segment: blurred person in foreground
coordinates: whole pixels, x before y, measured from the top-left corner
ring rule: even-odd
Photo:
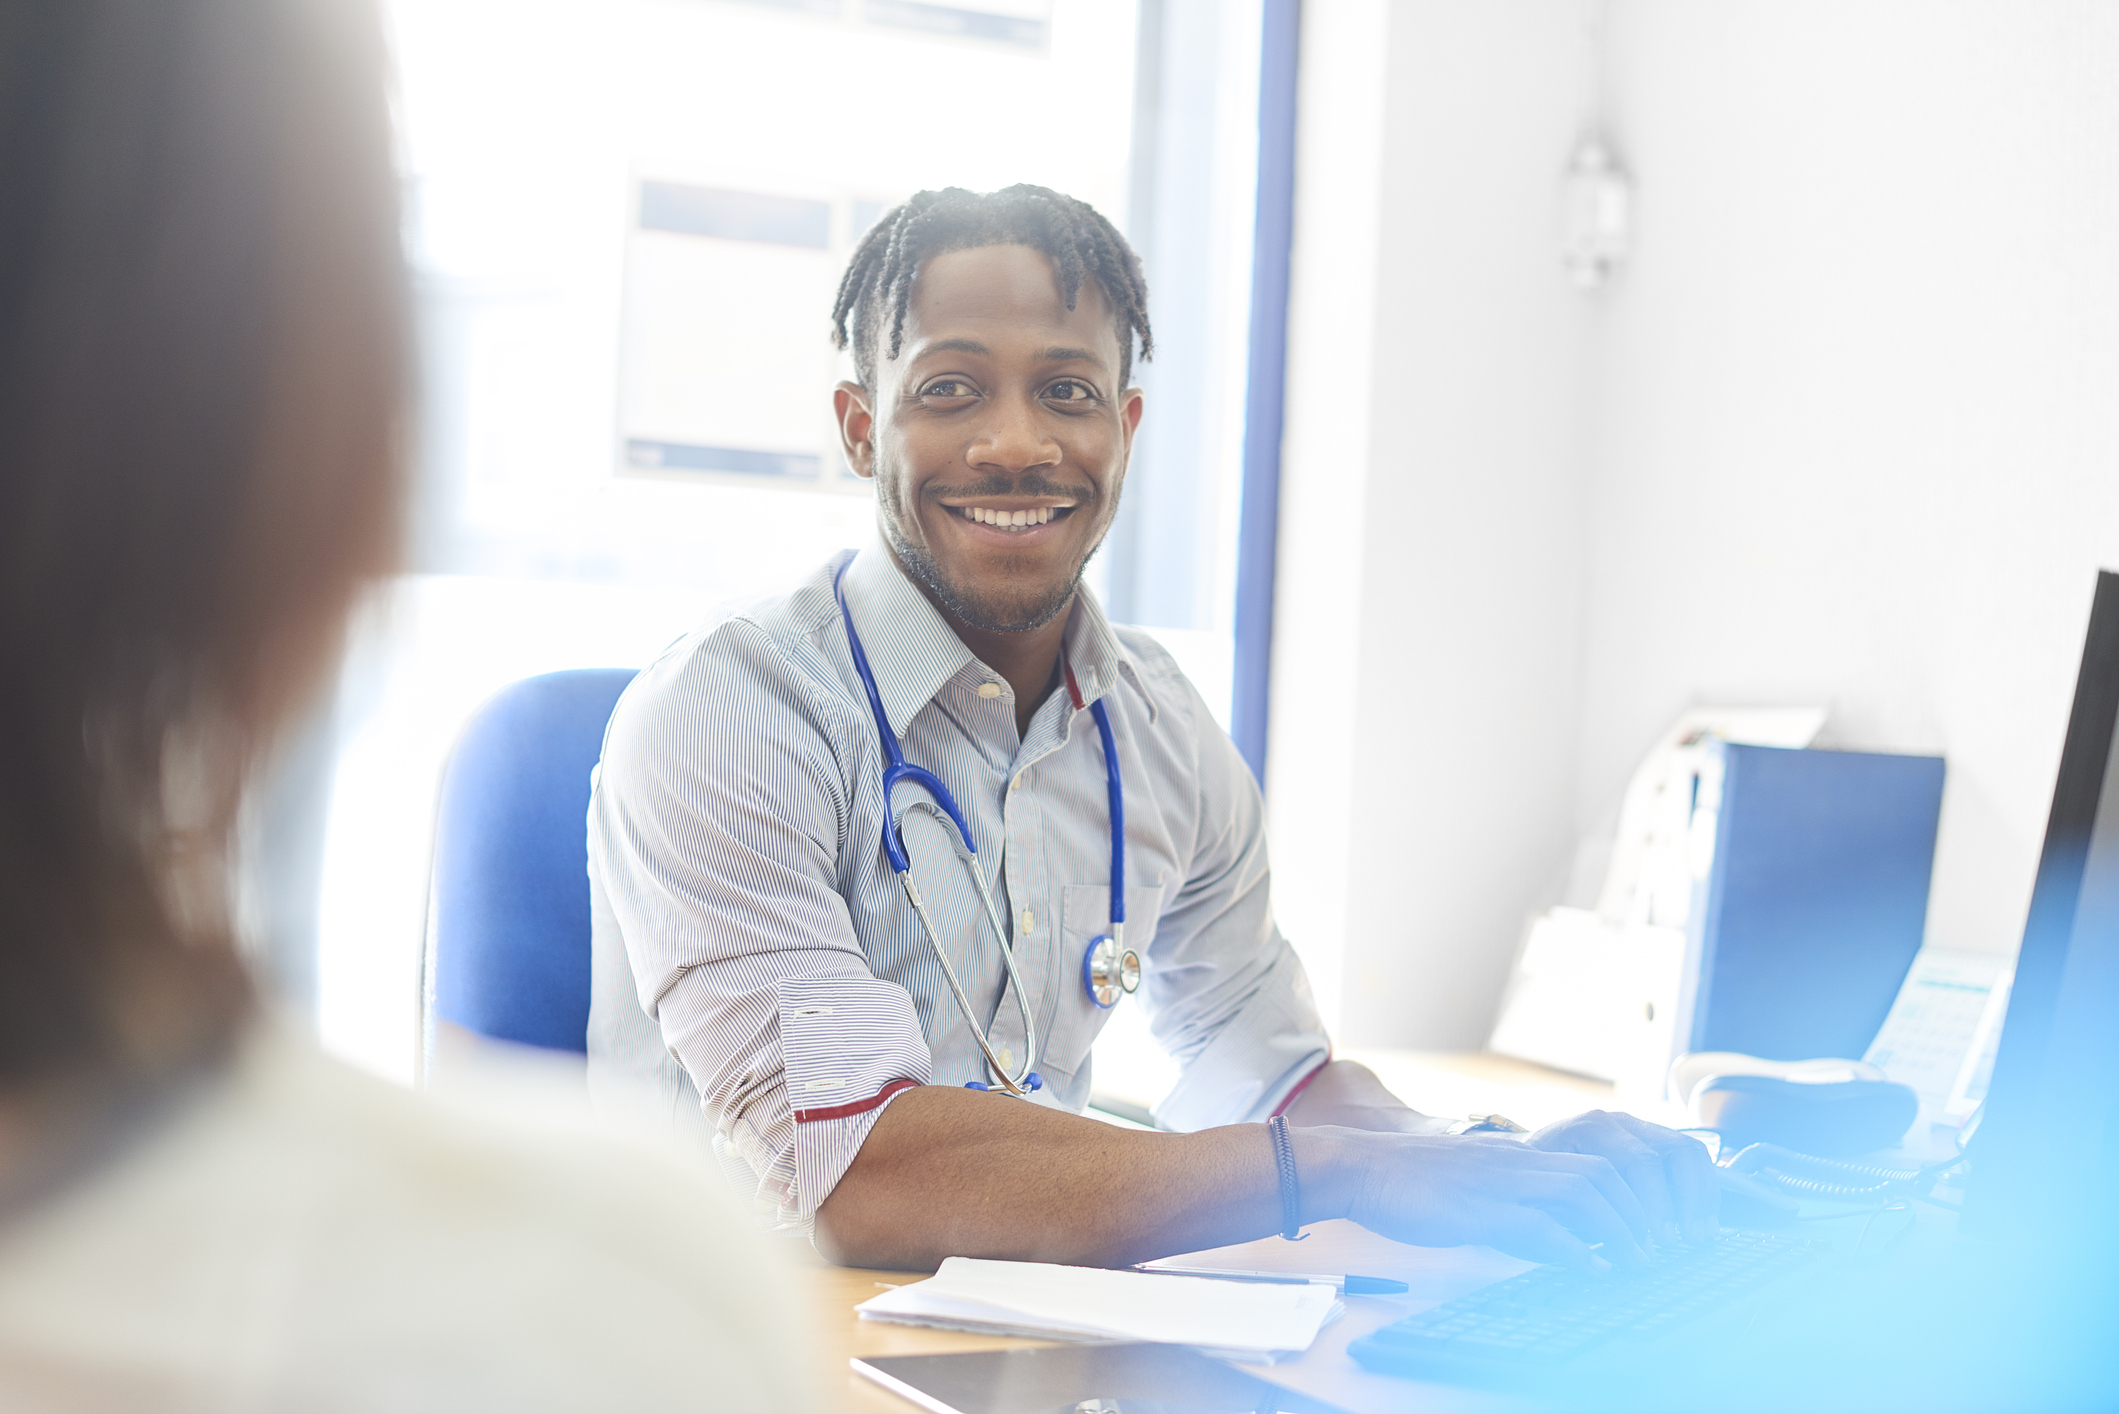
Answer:
[[[246,773],[333,664],[348,603],[394,564],[400,510],[404,315],[377,18],[356,0],[0,0],[0,974],[0,1407],[11,1409],[786,1410],[812,1407],[783,1282],[752,1235],[680,1161],[527,1122],[454,1115],[334,1064],[263,1018],[232,941],[227,848]]]

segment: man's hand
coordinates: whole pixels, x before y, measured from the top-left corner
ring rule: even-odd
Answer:
[[[1622,1113],[1592,1111],[1543,1127],[1520,1142],[1547,1152],[1599,1156],[1612,1166],[1641,1205],[1651,1224],[1650,1235],[1660,1242],[1709,1241],[1716,1233],[1720,1189],[1704,1144],[1685,1135]]]
[[[1298,1145],[1298,1165],[1358,1175],[1350,1193],[1326,1200],[1365,1227],[1400,1242],[1433,1248],[1481,1243],[1529,1260],[1600,1269],[1602,1260],[1626,1267],[1646,1262],[1653,1233],[1651,1217],[1615,1165],[1597,1155],[1536,1149],[1514,1139],[1486,1136],[1425,1136],[1342,1130],[1297,1131],[1312,1146],[1309,1155]]]
[[[1419,1245],[1482,1242],[1534,1260],[1590,1261],[1589,1246],[1607,1242],[1613,1215],[1624,1223],[1628,1240],[1606,1250],[1611,1261],[1634,1260],[1629,1248],[1655,1242],[1710,1239],[1716,1229],[1719,1191],[1704,1145],[1680,1133],[1622,1114],[1593,1111],[1553,1124],[1520,1140],[1477,1135],[1445,1136],[1447,1122],[1408,1108],[1363,1066],[1344,1060],[1325,1065],[1288,1113],[1295,1125],[1340,1127],[1344,1141],[1327,1146],[1334,1157],[1367,1175],[1359,1187],[1378,1222],[1400,1224],[1385,1234]],[[1583,1179],[1602,1201],[1593,1201],[1578,1183],[1559,1183],[1560,1173]],[[1399,1150],[1380,1142],[1385,1138],[1425,1141]],[[1343,1131],[1369,1131],[1379,1143],[1366,1143]],[[1555,1238],[1549,1224],[1557,1223],[1567,1241]]]

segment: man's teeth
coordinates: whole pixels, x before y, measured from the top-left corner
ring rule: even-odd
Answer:
[[[960,508],[966,518],[985,524],[1008,528],[1029,527],[1047,524],[1061,508],[1045,507],[1029,510],[1008,511],[976,506]]]

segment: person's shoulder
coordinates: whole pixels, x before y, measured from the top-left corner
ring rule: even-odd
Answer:
[[[827,715],[843,705],[848,694],[823,645],[837,612],[830,585],[836,558],[793,588],[722,609],[672,643],[637,675],[620,699],[612,718],[611,741],[675,737],[693,744],[720,731],[749,732],[762,717],[787,722],[790,707],[799,716]]]
[[[24,1370],[72,1391],[115,1391],[106,1407],[444,1410],[698,1409],[702,1376],[724,1395],[713,1407],[782,1411],[808,1407],[813,1378],[789,1281],[707,1166],[566,1117],[516,1083],[482,1086],[474,1102],[435,1103],[326,1059],[309,1044],[268,1026],[254,1029],[235,1061],[103,1164],[0,1230],[1,1406],[14,1408]]]
[[[1256,793],[1255,781],[1217,714],[1169,647],[1144,628],[1114,625],[1113,631],[1139,681],[1140,693],[1153,703],[1153,725],[1147,736],[1158,745],[1164,768],[1179,773],[1192,782],[1206,802],[1242,800]]]
[[[392,1362],[400,1378],[438,1350],[472,1408],[500,1389],[536,1408],[696,1408],[697,1378],[707,1368],[734,1408],[789,1409],[806,1376],[789,1281],[708,1162],[673,1145],[596,1122],[583,1109],[577,1076],[485,1067],[456,1093],[418,1097],[324,1057],[299,1041],[267,1035],[245,1056],[219,1124],[229,1147],[260,1167],[243,1181],[290,1217],[270,1258],[295,1264],[288,1337],[303,1366],[385,1393]],[[312,1377],[288,1367],[286,1379],[301,1387]],[[339,1388],[328,1403],[359,1405]]]
[[[1139,690],[1152,701],[1160,731],[1190,736],[1200,730],[1202,723],[1218,732],[1203,696],[1169,648],[1149,631],[1136,626],[1114,624],[1111,631],[1126,655],[1126,665],[1139,678]]]
[[[331,1153],[333,1201],[389,1215],[387,1220],[464,1238],[506,1240],[517,1225],[547,1228],[546,1247],[597,1248],[656,1266],[665,1264],[674,1250],[703,1243],[727,1257],[755,1257],[753,1234],[739,1219],[719,1177],[704,1158],[686,1148],[602,1122],[585,1110],[576,1069],[568,1061],[502,1057],[455,1064],[448,1082],[431,1094],[416,1096],[286,1038],[268,1044],[264,1063],[250,1063],[245,1080],[255,1114],[301,1144]]]
[[[826,629],[837,615],[831,587],[836,558],[791,588],[723,607],[670,645],[640,673],[633,686],[644,696],[681,691],[686,684],[729,674],[772,672],[810,674],[820,667],[818,649]]]
[[[1145,677],[1160,681],[1189,682],[1175,657],[1164,644],[1147,629],[1131,625],[1111,624],[1111,632],[1135,668]]]

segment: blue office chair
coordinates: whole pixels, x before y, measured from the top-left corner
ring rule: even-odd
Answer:
[[[489,1038],[585,1055],[590,996],[591,918],[585,834],[591,771],[599,759],[607,722],[634,669],[596,669],[558,672],[517,681],[492,698],[468,724],[445,770],[437,818],[430,903],[426,987],[430,1058],[433,1022],[442,1020]]]

